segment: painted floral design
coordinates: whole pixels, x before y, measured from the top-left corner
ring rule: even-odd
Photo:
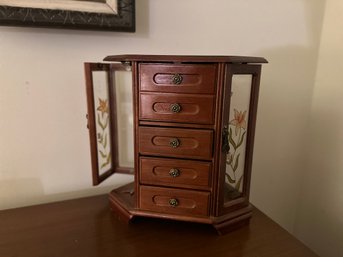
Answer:
[[[109,149],[108,151],[108,138],[109,136],[107,130],[106,130],[109,124],[109,114],[108,101],[99,98],[99,105],[97,108],[97,122],[99,126],[101,129],[101,131],[98,131],[97,135],[98,141],[98,151],[101,157],[100,163],[100,167],[103,168],[110,164],[111,160],[111,153]]]
[[[247,125],[246,118],[247,111],[239,111],[236,109],[234,109],[234,117],[229,123],[229,129],[228,138],[230,146],[230,151],[227,155],[226,163],[229,168],[226,173],[226,180],[232,185],[233,185],[236,190],[240,190],[244,174],[236,174],[239,167],[239,163],[240,157],[244,148],[241,147],[244,141],[246,134]],[[236,131],[233,133],[233,129]]]
[[[229,122],[229,125],[231,125],[235,127],[235,135],[237,136],[239,131],[240,133],[241,131],[241,129],[246,129],[246,125],[247,125],[245,118],[247,111],[241,112],[243,111],[239,111],[235,109],[234,110],[234,119]]]
[[[108,114],[109,110],[108,112],[108,102],[107,100],[103,100],[99,98],[99,105],[97,109],[97,110],[101,112],[103,118],[104,114],[108,113],[106,114]]]

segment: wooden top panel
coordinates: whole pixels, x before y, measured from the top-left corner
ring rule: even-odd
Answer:
[[[269,63],[265,58],[261,57],[236,56],[204,56],[170,55],[112,55],[104,58],[104,61],[119,62],[124,62],[128,61],[129,62],[133,61],[144,62],[166,62],[195,63],[212,63],[216,62],[237,63]]]

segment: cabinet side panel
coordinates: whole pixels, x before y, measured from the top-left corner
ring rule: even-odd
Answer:
[[[138,148],[139,142],[139,133],[138,129],[139,123],[139,115],[138,117],[139,111],[139,83],[138,62],[132,62],[132,74],[133,78],[132,81],[133,81],[132,85],[133,89],[132,88],[133,96],[133,119],[134,125],[133,123],[134,133],[134,160],[135,166],[134,171],[135,169],[134,176],[135,192],[136,196],[135,207],[138,208],[140,196],[139,187],[139,180],[140,182],[139,176],[140,172],[139,157],[139,152]]]

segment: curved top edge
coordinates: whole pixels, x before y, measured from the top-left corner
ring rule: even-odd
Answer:
[[[266,59],[262,57],[236,56],[208,56],[192,55],[194,56],[188,55],[140,55],[131,54],[127,55],[111,55],[104,58],[104,61],[117,62],[129,62],[133,61],[144,62],[172,62],[195,63],[207,63],[215,62],[238,63],[269,63]]]

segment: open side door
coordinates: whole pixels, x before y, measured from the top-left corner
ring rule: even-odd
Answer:
[[[124,94],[126,90],[132,90],[132,73],[123,64],[93,63],[85,63],[86,88],[88,113],[87,115],[90,140],[90,144],[92,168],[93,185],[97,185],[115,173],[133,173],[133,149],[130,149],[130,139],[134,136],[129,134],[133,131],[132,119],[129,118],[132,116],[132,103],[117,103],[120,98],[120,94]],[[132,157],[126,157],[121,154],[121,148],[125,148],[124,151],[128,152],[132,151]],[[131,97],[121,97],[127,100]]]

